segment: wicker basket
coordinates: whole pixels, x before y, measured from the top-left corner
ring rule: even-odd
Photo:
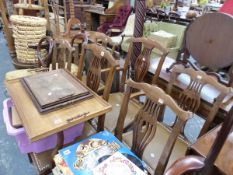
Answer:
[[[26,16],[12,15],[10,18],[11,21],[13,26],[13,36],[15,40],[15,45],[17,57],[17,61],[21,63],[32,64],[34,64],[38,62],[38,61],[35,54],[36,54],[35,50],[31,48],[29,48],[29,45],[33,45],[38,44],[38,43],[42,37],[46,36],[46,26],[47,22],[45,18]]]

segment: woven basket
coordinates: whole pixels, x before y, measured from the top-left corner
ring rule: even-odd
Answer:
[[[47,22],[48,21],[44,18],[30,16],[16,15],[11,15],[10,20],[14,25],[26,26],[37,27],[42,26],[46,26]]]
[[[12,26],[13,32],[13,36],[15,40],[15,45],[17,57],[18,62],[25,63],[37,63],[38,61],[36,55],[35,56],[36,53],[34,49],[29,48],[29,45],[33,45],[38,44],[41,38],[45,36],[46,34],[46,26],[47,22],[45,18],[26,16],[13,15],[10,17],[13,27]],[[46,54],[46,51],[41,54]]]

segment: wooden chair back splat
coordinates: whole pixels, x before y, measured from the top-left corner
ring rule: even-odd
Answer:
[[[70,71],[71,71],[72,56],[75,49],[71,46],[69,42],[65,40],[55,40],[53,52],[52,65],[52,70],[54,70],[58,67],[59,68],[65,68]]]
[[[114,42],[112,41],[111,37],[108,36],[103,33],[97,32],[95,32],[92,37],[93,37],[95,43],[99,43],[104,47],[107,49],[107,47],[111,46],[111,51],[110,51],[113,55],[113,51],[114,52],[116,47]]]
[[[144,83],[138,83],[128,79],[127,83],[128,87],[123,100],[121,107],[116,129],[115,134],[118,139],[122,140],[122,135],[124,127],[124,122],[127,112],[128,104],[132,90],[135,89],[142,90],[145,94],[147,98],[145,103],[138,112],[135,119],[133,126],[133,139],[132,150],[141,158],[146,147],[154,137],[156,132],[157,121],[158,117],[162,114],[160,110],[163,110],[163,106],[165,105],[169,107],[177,114],[178,118],[165,146],[161,155],[155,171],[155,175],[162,175],[165,169],[169,159],[171,153],[177,139],[182,128],[187,120],[191,117],[192,113],[191,112],[187,112],[180,108],[172,98],[168,95],[161,89],[156,86],[154,86]]]
[[[101,77],[101,73],[107,73],[107,77],[105,83],[105,87],[103,92],[103,96],[102,96],[104,100],[108,101],[114,76],[115,70],[118,65],[117,61],[113,58],[112,54],[103,47],[96,44],[84,44],[82,50],[82,52],[79,64],[78,74],[78,78],[82,81],[82,74],[84,67],[84,61],[87,50],[91,50],[93,54],[87,74],[86,82],[88,87],[94,91],[97,92],[100,85]],[[100,117],[99,116],[97,130],[100,131],[104,129],[104,120],[105,120],[104,116]],[[102,69],[101,64],[105,60],[109,63],[106,65],[110,66],[108,68]]]
[[[75,50],[73,54],[73,57],[72,62],[76,64],[77,65],[79,65],[79,61],[81,56],[82,49],[82,45],[85,43],[88,43],[88,39],[86,35],[82,33],[80,33],[76,35],[72,38],[71,42],[71,46],[75,48]]]
[[[206,85],[210,85],[212,87],[216,88],[220,93],[214,100],[213,105],[211,110],[206,117],[206,121],[204,125],[201,130],[200,135],[202,135],[209,129],[210,125],[213,121],[216,114],[225,97],[231,93],[232,93],[232,88],[228,87],[225,86],[219,83],[215,77],[206,74],[205,72],[201,71],[197,71],[191,68],[182,69],[184,68],[177,65],[172,69],[171,78],[167,88],[167,93],[171,95],[172,88],[177,82],[178,75],[182,74],[186,74],[190,76],[190,81],[188,85],[185,89],[181,91],[177,100],[178,104],[182,109],[192,111],[193,113],[197,113],[197,111],[201,103],[201,94],[204,90],[203,89]]]
[[[142,43],[143,47],[143,48],[140,53],[135,62],[135,65],[133,65],[134,69],[134,74],[133,79],[138,82],[142,81],[148,71],[150,64],[150,55],[152,50],[154,49],[158,49],[161,53],[161,57],[157,68],[155,73],[154,74],[152,82],[154,84],[156,84],[158,78],[164,61],[166,56],[168,53],[167,49],[163,48],[159,43],[148,38],[140,37],[142,38],[132,38],[131,41],[129,48],[129,51],[125,60],[125,62],[122,76],[121,81],[121,91],[123,91],[123,89],[126,79],[128,69],[131,63],[130,62],[132,54],[133,43]]]

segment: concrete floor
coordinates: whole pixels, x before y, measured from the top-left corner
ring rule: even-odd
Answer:
[[[14,67],[11,62],[11,58],[9,54],[5,39],[4,38],[2,32],[0,32],[0,85],[0,99],[1,103],[0,108],[1,113],[0,120],[0,175],[37,175],[36,171],[33,166],[29,163],[27,155],[20,153],[16,142],[14,137],[8,135],[6,131],[5,125],[3,121],[2,112],[2,101],[7,98],[7,96],[4,85],[4,79],[5,73],[9,71],[14,69]]]

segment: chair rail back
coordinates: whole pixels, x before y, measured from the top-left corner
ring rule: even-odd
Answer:
[[[159,77],[160,72],[162,68],[163,63],[168,53],[168,50],[164,48],[158,43],[155,41],[148,38],[142,37],[138,38],[132,38],[131,41],[128,51],[129,51],[125,60],[125,62],[122,76],[121,81],[121,91],[123,91],[123,89],[126,79],[128,69],[131,63],[131,59],[133,52],[133,45],[136,43],[140,43],[142,44],[142,48],[140,53],[138,57],[136,59],[134,66],[134,72],[133,79],[138,82],[142,81],[144,78],[149,69],[150,63],[150,56],[153,49],[158,49],[161,53],[161,55],[159,63],[157,68],[155,72],[152,80],[152,84],[156,84],[157,81]]]
[[[226,96],[233,92],[232,88],[231,87],[227,87],[220,83],[218,81],[215,77],[206,74],[205,72],[201,71],[197,71],[191,68],[184,68],[180,66],[177,65],[176,64],[172,70],[171,77],[167,89],[167,93],[171,95],[172,88],[177,82],[178,75],[182,74],[186,74],[190,76],[190,81],[187,87],[183,90],[180,93],[177,101],[179,106],[185,110],[188,110],[194,112],[192,113],[196,113],[201,103],[201,94],[203,91],[203,86],[204,88],[207,84],[208,85],[215,88],[216,89],[220,92],[214,100],[211,110],[206,117],[207,118],[205,123],[201,130],[200,135],[203,135],[208,129],[210,125],[213,121],[215,116],[218,111],[219,108]]]
[[[129,79],[127,82],[128,87],[123,100],[121,107],[116,129],[115,134],[118,139],[122,140],[122,136],[124,124],[124,121],[126,117],[131,93],[135,89],[142,90],[147,98],[144,104],[139,110],[135,117],[133,125],[133,139],[132,150],[136,153],[139,158],[142,158],[143,153],[146,147],[154,137],[156,133],[158,118],[162,115],[161,111],[164,105],[169,107],[177,114],[178,118],[165,146],[161,155],[155,171],[155,175],[162,175],[165,169],[167,164],[173,148],[182,128],[187,120],[190,118],[192,113],[185,111],[178,106],[174,100],[161,89],[159,87],[147,84],[148,83],[141,83],[135,82]]]
[[[68,41],[64,40],[55,40],[54,43],[53,55],[52,60],[52,70],[54,70],[58,68],[64,68],[68,70],[69,71],[71,71],[71,66],[73,53],[75,50],[70,44]]]

